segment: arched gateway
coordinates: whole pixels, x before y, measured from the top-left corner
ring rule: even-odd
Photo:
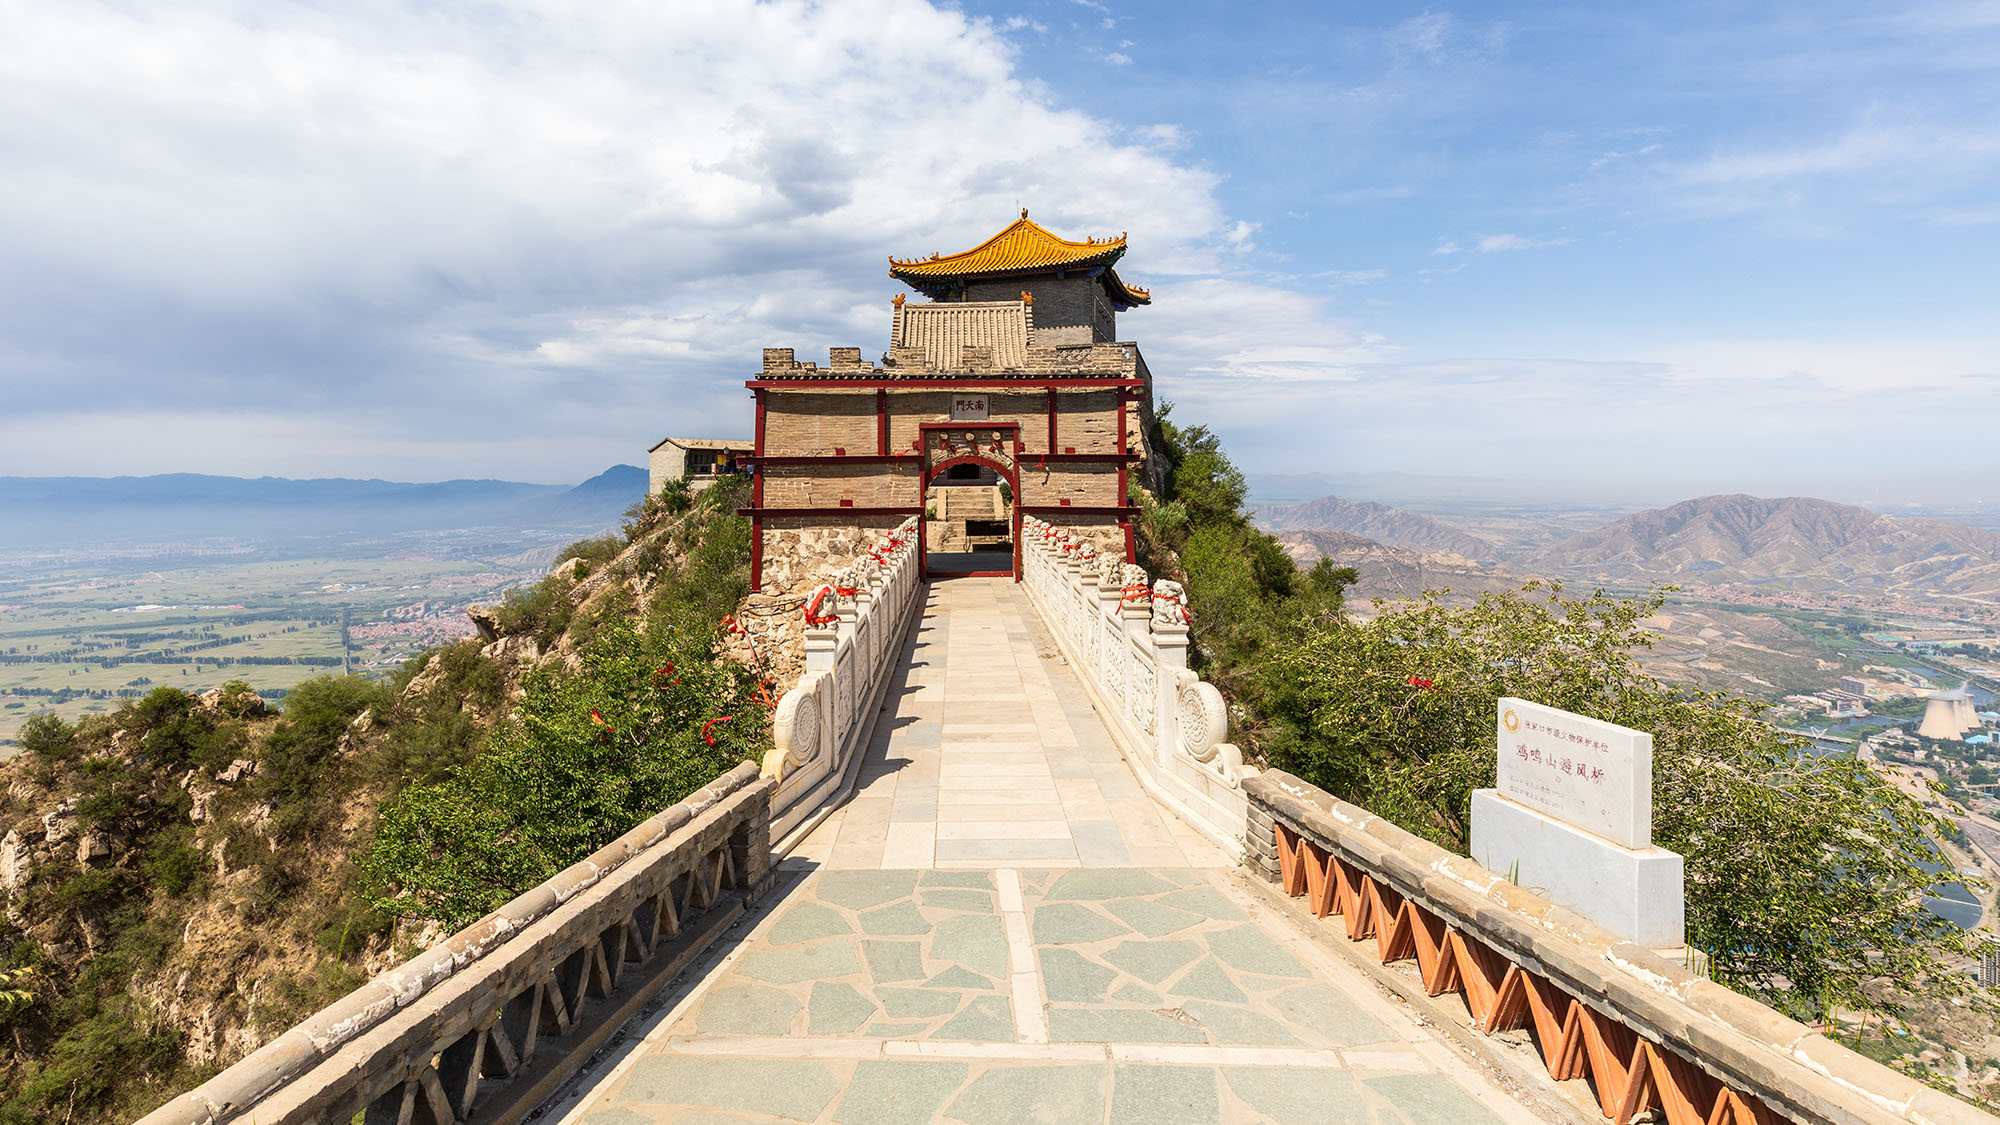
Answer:
[[[747,383],[756,398],[753,583],[764,594],[782,594],[855,558],[869,535],[916,516],[926,520],[925,549],[983,552],[951,571],[1020,575],[1019,535],[1024,514],[1073,530],[1132,557],[1128,475],[1157,465],[1145,443],[1152,417],[1152,379],[1136,344],[1116,339],[1116,312],[1151,302],[1148,292],[1124,284],[1113,267],[1126,251],[1126,238],[1064,240],[1027,218],[1021,218],[971,251],[911,260],[890,259],[890,274],[930,299],[922,303],[895,296],[889,350],[878,363],[864,361],[858,347],[832,348],[827,367],[795,360],[792,348],[765,349],[761,374]]]

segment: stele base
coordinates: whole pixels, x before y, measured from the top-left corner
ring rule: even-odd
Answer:
[[[1682,946],[1685,939],[1683,856],[1661,848],[1629,849],[1574,827],[1504,797],[1497,790],[1485,789],[1472,794],[1471,854],[1475,861],[1519,886],[1579,914],[1627,940],[1652,949]]]

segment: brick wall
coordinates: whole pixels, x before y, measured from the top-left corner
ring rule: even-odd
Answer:
[[[1105,297],[1102,283],[1098,279],[1082,277],[1058,278],[1045,277],[1032,279],[977,281],[967,284],[966,300],[976,302],[1018,300],[1024,291],[1033,297],[1034,324],[1037,332],[1074,326],[1088,329],[1092,341],[1110,341],[1116,338],[1114,312]]]
[[[844,448],[852,455],[876,453],[877,439],[875,395],[873,391],[771,391],[766,398],[765,437],[764,452],[769,455],[832,455],[836,448]]]
[[[769,465],[764,468],[763,505],[772,508],[835,507],[846,501],[859,508],[902,506],[911,508],[920,502],[916,464],[853,464],[823,463],[808,465]]]

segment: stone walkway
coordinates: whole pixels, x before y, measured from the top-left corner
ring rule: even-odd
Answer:
[[[906,652],[909,667],[872,746],[855,797],[794,852],[750,933],[670,1009],[659,1014],[562,1120],[600,1125],[664,1122],[1173,1122],[1522,1123],[1537,1121],[1331,952],[1300,935],[1252,894],[1219,851],[1146,799],[1016,586],[1003,580],[960,579],[930,586],[925,617]]]

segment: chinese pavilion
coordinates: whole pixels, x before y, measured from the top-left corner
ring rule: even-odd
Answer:
[[[1020,219],[970,251],[890,262],[890,274],[930,300],[893,299],[890,347],[878,363],[864,361],[859,347],[832,347],[827,367],[796,360],[790,348],[765,349],[762,372],[747,383],[755,397],[753,587],[766,595],[794,591],[809,577],[850,562],[862,543],[914,515],[955,525],[944,536],[928,529],[923,541],[932,552],[955,537],[987,549],[980,565],[957,572],[1019,574],[1018,537],[1023,514],[1075,529],[1132,558],[1128,474],[1152,464],[1146,441],[1152,418],[1152,379],[1136,345],[1116,338],[1116,313],[1151,302],[1147,291],[1125,284],[1114,268],[1126,250],[1126,237],[1065,240],[1029,219],[1024,209]],[[989,485],[993,494],[963,519],[965,485]],[[941,577],[943,556],[927,559],[927,573]]]

